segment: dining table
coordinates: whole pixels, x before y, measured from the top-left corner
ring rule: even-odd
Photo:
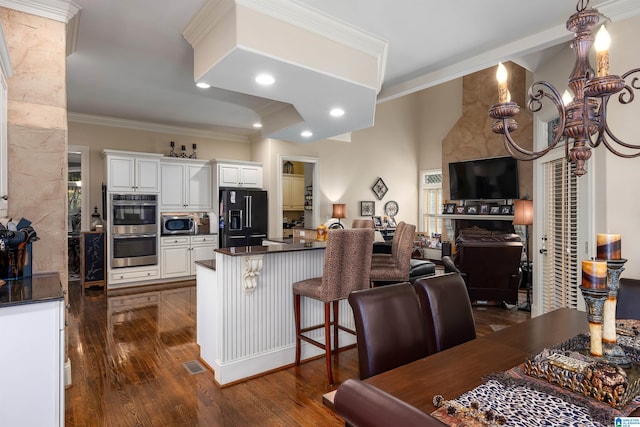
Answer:
[[[427,413],[433,413],[437,408],[434,403],[434,396],[439,395],[447,400],[456,398],[486,382],[488,376],[507,371],[524,363],[528,359],[544,350],[566,341],[578,335],[588,333],[589,327],[586,313],[571,308],[560,308],[492,333],[368,378],[363,381],[380,389]],[[323,394],[323,404],[334,410],[333,401],[336,390]],[[640,410],[636,409],[630,416],[640,416]]]

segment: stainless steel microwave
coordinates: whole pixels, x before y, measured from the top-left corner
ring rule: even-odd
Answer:
[[[162,235],[191,234],[195,234],[195,222],[193,216],[189,214],[161,214],[161,231]]]

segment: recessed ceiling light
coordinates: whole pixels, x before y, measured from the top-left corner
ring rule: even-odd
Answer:
[[[334,108],[330,110],[330,115],[334,117],[340,117],[344,115],[345,113],[345,111],[341,108]]]
[[[258,122],[257,122],[253,124],[253,127],[256,128],[262,128],[262,124]]]
[[[207,89],[211,87],[210,85],[204,82],[199,82],[195,84],[197,87],[203,89]]]
[[[275,81],[274,77],[269,74],[263,73],[256,76],[255,80],[258,84],[263,85],[272,85]]]
[[[307,138],[312,136],[314,134],[310,131],[306,130],[301,132],[301,136]]]

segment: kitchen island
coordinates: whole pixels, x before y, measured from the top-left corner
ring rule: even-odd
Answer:
[[[215,260],[197,262],[197,342],[200,347],[200,359],[214,371],[216,383],[226,385],[263,373],[292,365],[295,360],[295,330],[292,286],[294,282],[322,275],[326,242],[296,240],[289,244],[216,249]],[[303,298],[303,325],[314,325],[323,323],[323,306],[321,302]],[[340,322],[354,329],[352,312],[346,301],[340,301]],[[323,350],[303,342],[302,359],[324,354]],[[340,346],[355,342],[355,336],[341,332]],[[312,336],[323,342],[323,330],[319,330]]]
[[[3,368],[0,374],[0,424],[8,426],[64,426],[65,411],[64,382],[64,355],[65,351],[64,326],[64,296],[58,273],[36,274],[16,280],[0,280],[0,330],[2,330],[2,341],[0,353],[0,363]]]

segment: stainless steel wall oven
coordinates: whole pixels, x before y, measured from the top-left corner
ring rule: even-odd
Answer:
[[[157,264],[158,229],[157,194],[112,194],[110,199],[111,223],[111,268],[153,265]]]

